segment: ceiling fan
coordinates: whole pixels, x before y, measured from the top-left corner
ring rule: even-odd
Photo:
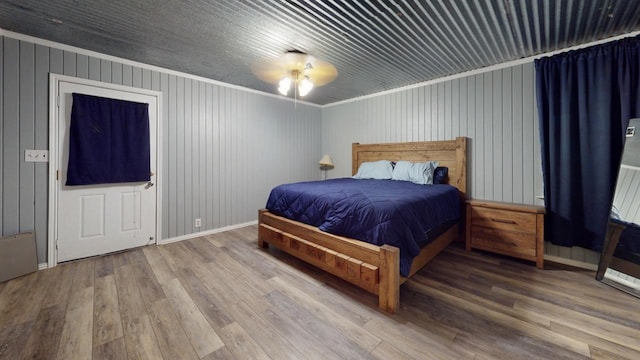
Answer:
[[[314,86],[322,86],[328,84],[336,78],[337,74],[337,70],[333,65],[329,63],[297,50],[291,50],[286,52],[278,59],[262,58],[255,61],[251,67],[252,72],[259,78],[264,81],[269,83],[278,84],[278,91],[283,95],[288,95],[290,88],[294,87],[294,97],[304,97],[312,90]]]

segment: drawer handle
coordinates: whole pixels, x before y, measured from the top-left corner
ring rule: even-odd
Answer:
[[[493,218],[489,218],[492,220],[490,221],[496,222],[510,224],[516,224],[516,222],[512,220],[506,220]]]

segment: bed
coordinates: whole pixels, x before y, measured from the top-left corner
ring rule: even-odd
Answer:
[[[274,214],[263,208],[259,212],[258,245],[266,249],[270,244],[298,258],[345,280],[365,290],[378,295],[380,308],[393,314],[397,311],[399,302],[399,286],[451,243],[455,239],[459,237],[463,228],[459,222],[453,224],[419,251],[418,255],[414,257],[406,277],[400,275],[400,248],[386,244],[379,246],[368,242],[331,234],[323,231],[316,227]],[[454,140],[423,142],[368,144],[353,143],[352,148],[352,174],[355,174],[362,163],[380,160],[423,162],[421,161],[438,161],[441,166],[448,167],[448,184],[455,186],[458,190],[460,204],[466,199],[466,156],[467,138],[459,137]]]

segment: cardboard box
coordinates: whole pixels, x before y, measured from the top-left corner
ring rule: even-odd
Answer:
[[[38,270],[35,238],[33,233],[24,233],[16,235],[10,236],[0,238],[0,283]]]

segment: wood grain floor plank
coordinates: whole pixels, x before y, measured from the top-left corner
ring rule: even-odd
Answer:
[[[167,264],[170,268],[174,272],[179,270],[185,268],[189,267],[189,264],[193,262],[192,256],[186,246],[180,242],[175,242],[160,247],[161,253],[165,259]]]
[[[269,360],[270,358],[264,351],[242,327],[238,323],[234,322],[221,329],[220,335],[226,345],[225,347],[238,359],[256,359]]]
[[[209,242],[218,248],[224,247],[226,244],[226,234],[222,234],[218,233],[219,234],[212,234],[205,236],[208,242]]]
[[[211,243],[204,238],[201,237],[193,239],[184,242],[185,247],[193,254],[198,261],[205,263],[215,261],[220,258],[220,251],[217,247],[211,246]]]
[[[124,253],[130,263],[133,264],[141,262],[146,262],[146,258],[141,247],[127,251],[124,252]]]
[[[464,349],[452,348],[452,341],[447,342],[427,336],[421,331],[411,326],[393,321],[389,321],[376,317],[369,321],[364,327],[367,330],[390,343],[411,357],[426,359],[447,358],[456,359],[471,358],[473,354]]]
[[[627,308],[614,306],[607,303],[603,303],[596,305],[592,302],[586,299],[585,292],[572,292],[559,285],[552,288],[540,282],[532,281],[520,281],[522,279],[512,278],[488,269],[478,269],[471,277],[472,280],[485,284],[492,284],[497,287],[544,302],[590,314],[602,317],[607,321],[614,317],[616,322],[625,324],[636,328],[640,328],[640,315],[635,314],[627,310]],[[597,282],[593,280],[594,286]]]
[[[158,342],[159,347],[165,359],[200,359],[192,346],[177,318],[168,299],[163,299],[153,303],[149,307],[149,313],[152,326]]]
[[[94,287],[84,287],[71,294],[66,314],[63,328],[57,354],[57,359],[90,359],[92,355],[93,321],[93,311]],[[91,278],[93,280],[93,272],[90,272]]]
[[[58,305],[41,309],[30,332],[29,338],[24,347],[21,358],[26,359],[50,359],[57,351],[60,341],[63,327],[65,320],[66,306]]]
[[[180,282],[193,300],[209,323],[216,332],[223,327],[234,321],[228,316],[228,311],[224,305],[224,301],[213,292],[209,290],[195,274],[189,269],[183,269],[178,271],[177,275]]]
[[[265,280],[277,275],[282,271],[278,263],[270,261],[256,261],[256,258],[265,257],[270,255],[263,250],[264,249],[247,246],[243,246],[244,242],[239,242],[239,246],[229,247],[225,247],[220,250],[225,252],[227,256],[226,257],[234,260],[244,265],[244,271],[252,274],[256,274],[260,277]]]
[[[66,307],[71,290],[76,269],[78,268],[78,262],[69,262],[71,263],[60,264],[53,269],[48,269],[44,271],[51,271],[55,269],[56,275],[53,280],[52,280],[48,290],[47,295],[43,300],[41,306],[44,308],[59,305]]]
[[[159,247],[153,246],[148,246],[142,249],[148,262],[156,278],[161,285],[175,278],[176,277],[173,271],[169,267],[166,262],[166,261],[160,252]]]
[[[237,287],[238,283],[243,285],[252,293],[256,296],[261,296],[272,291],[273,289],[266,281],[268,277],[263,277],[262,272],[254,272],[253,274],[246,269],[248,268],[229,256],[222,256],[214,263],[222,270],[226,277],[233,278]]]
[[[380,360],[397,359],[404,359],[408,360],[429,359],[424,357],[416,358],[411,356],[404,352],[400,349],[387,341],[382,341],[372,352],[373,357]]]
[[[305,354],[306,358],[323,360],[326,359],[343,359],[345,358],[333,350],[315,340],[314,335],[306,331],[303,326],[294,320],[275,309],[268,308],[260,312],[259,316],[273,328],[280,336],[289,340],[289,344],[300,353]]]
[[[210,291],[217,295],[223,302],[227,306],[232,305],[240,300],[242,291],[231,284],[229,279],[221,278],[214,265],[205,266],[203,263],[192,263],[190,269]]]
[[[554,345],[548,346],[537,339],[525,336],[517,332],[508,332],[507,328],[507,335],[502,335],[498,337],[491,335],[487,336],[467,333],[463,333],[452,342],[452,347],[466,349],[470,352],[475,352],[475,358],[490,359],[542,359],[565,360],[580,360],[587,359],[588,357],[560,348]],[[498,332],[504,333],[504,329],[498,329]]]
[[[122,324],[118,301],[117,289],[114,275],[107,275],[95,279],[94,321],[93,324],[93,347],[98,346],[116,339],[123,336]]]
[[[272,359],[287,360],[300,360],[309,359],[310,357],[299,351],[290,342],[291,338],[286,338],[280,334],[278,330],[274,326],[257,314],[256,309],[268,309],[268,306],[258,305],[256,307],[255,302],[248,304],[243,301],[235,304],[228,308],[231,317],[242,326],[253,339]]]
[[[550,318],[542,313],[535,313],[517,310],[514,306],[516,301],[512,299],[505,305],[502,301],[494,302],[492,298],[488,299],[473,292],[465,291],[464,287],[460,288],[448,285],[447,284],[436,280],[436,277],[430,278],[426,276],[419,275],[409,281],[430,287],[459,298],[464,298],[468,301],[488,309],[510,316],[510,317],[545,327],[549,327],[551,322]],[[412,287],[409,284],[407,288]],[[508,297],[505,294],[504,298]]]
[[[166,298],[161,286],[146,259],[145,260],[133,263],[131,263],[134,270],[133,273],[137,281],[141,296],[146,304],[150,304],[157,301]]]
[[[59,270],[54,268],[55,269],[49,269],[31,274],[28,276],[35,276],[36,281],[30,283],[30,287],[26,287],[22,290],[27,292],[29,295],[20,302],[20,314],[15,317],[13,321],[17,323],[28,321],[35,320],[39,313],[45,298],[47,297],[54,278],[56,277]]]
[[[100,256],[96,258],[95,269],[95,277],[97,278],[110,275],[113,275],[114,271],[113,256]]]
[[[159,245],[157,246],[146,246],[142,248],[142,251],[148,263],[149,262],[163,260],[165,259],[162,255],[161,251],[160,249],[164,246]]]
[[[469,273],[465,271],[464,274],[450,271],[450,269],[445,266],[433,266],[425,268],[425,271],[420,272],[417,277],[412,277],[409,281],[414,280],[418,281],[423,278],[430,279],[437,282],[445,284],[455,284],[455,288],[466,293],[469,293],[490,302],[499,304],[508,307],[512,307],[516,301],[513,298],[502,294],[497,294],[492,291],[493,285],[479,284],[468,279]]]
[[[22,312],[22,303],[28,299],[30,294],[29,293],[34,287],[38,280],[38,273],[33,273],[10,280],[6,286],[1,299],[0,297],[0,326],[5,326],[18,324],[27,321],[31,314],[26,314]],[[19,321],[20,317],[27,320]]]
[[[578,340],[567,337],[563,335],[551,332],[547,329],[493,310],[488,309],[462,298],[459,298],[437,290],[432,289],[416,282],[412,282],[410,286],[420,288],[420,291],[435,297],[442,299],[462,308],[470,310],[488,320],[513,329],[522,332],[527,335],[572,351],[583,356],[589,356],[588,344],[582,342]]]
[[[74,273],[73,283],[71,289],[72,294],[90,287],[94,287],[94,274],[95,258],[89,258],[76,261],[77,263]]]
[[[299,340],[305,334],[332,351],[343,358],[364,359],[372,357],[367,349],[362,348],[327,324],[321,319],[316,316],[303,306],[294,300],[289,298],[278,290],[274,290],[265,297],[271,304],[273,308],[296,324],[298,334],[296,338]]]
[[[124,327],[124,342],[128,359],[162,359],[163,356],[159,342],[151,322],[151,317],[146,314],[127,320],[123,323]],[[158,324],[159,328],[165,324]],[[187,352],[184,357],[190,354]],[[161,336],[165,332],[160,332]]]
[[[128,358],[124,337],[120,337],[100,345],[94,346],[92,356],[92,360],[119,360]],[[129,357],[133,359],[135,357]]]
[[[183,287],[179,280],[175,279],[162,286],[168,298],[178,319],[188,338],[199,357],[203,357],[211,353],[225,345],[200,311],[197,306]]]
[[[456,332],[456,336],[451,344],[452,349],[462,349],[477,356],[484,354],[491,358],[502,359],[520,358],[555,359],[559,358],[568,359],[584,358],[583,356],[549,343],[530,337],[514,328],[492,321],[487,321],[486,317],[481,316],[472,309],[468,309],[453,302],[441,299],[419,291],[410,291],[411,297],[404,297],[405,306],[412,307],[414,312],[423,313],[431,318],[430,326],[447,328]],[[435,331],[430,327],[423,327],[422,316],[418,318],[409,318],[409,314],[398,314],[402,317],[408,316],[407,324],[403,326],[422,328],[418,330],[421,334],[438,333],[439,329]]]
[[[621,355],[617,353],[613,353],[603,349],[601,349],[596,346],[592,346],[590,347],[591,351],[591,358],[593,359],[604,360],[609,360],[632,359],[637,359],[637,357],[630,358],[628,357],[621,357]]]
[[[361,326],[363,325],[373,317],[379,314],[376,307],[371,307],[363,306],[363,304],[333,286],[324,284],[316,287],[312,286],[308,286],[298,281],[293,278],[286,275],[278,275],[283,279],[297,288],[304,289],[307,293],[316,298],[322,299],[323,303],[341,316],[350,321]],[[342,284],[348,288],[352,285]]]
[[[126,251],[125,251],[117,253],[108,255],[112,260],[114,268],[114,269],[122,266],[129,265],[130,263],[129,259],[126,254]]]
[[[116,292],[118,296],[118,307],[120,312],[120,316],[123,324],[128,322],[146,313],[146,306],[139,289],[136,278],[133,274],[135,270],[133,265],[128,264],[122,266],[116,267],[114,271],[114,277],[116,285]]]
[[[239,301],[245,298],[254,298],[263,296],[267,286],[263,284],[259,285],[257,283],[262,281],[255,278],[251,279],[241,274],[236,274],[226,266],[228,262],[223,263],[222,256],[220,265],[218,262],[212,263],[196,263],[191,268],[196,269],[202,273],[209,273],[217,283],[222,283],[222,286],[228,289],[225,293],[226,299],[224,300],[232,303]],[[204,277],[197,275],[206,283],[208,277]],[[215,286],[214,283],[209,285]]]
[[[331,326],[338,332],[358,345],[365,350],[370,352],[382,341],[380,337],[375,336],[360,326],[345,319],[322,303],[322,298],[317,299],[307,294],[302,289],[298,289],[292,286],[278,277],[274,277],[267,281],[271,283],[284,295],[298,304],[302,305],[319,319]]]
[[[613,354],[619,358],[628,359],[640,359],[640,351],[620,344],[617,342],[613,342],[591,334],[580,329],[553,322],[552,321],[550,329],[558,333],[564,334],[583,341],[589,344],[591,351],[592,351],[591,356],[594,356],[593,352],[594,348],[599,349],[606,353]]]
[[[583,332],[594,335],[605,340],[613,342],[640,351],[640,329],[631,328],[618,324],[609,322],[593,316],[569,309],[520,295],[514,307],[523,311],[532,312],[543,312],[554,318],[553,322],[578,329]],[[507,290],[496,288],[495,291],[507,292]]]
[[[229,350],[225,347],[223,347],[208,355],[201,359],[204,360],[237,360]]]
[[[0,359],[7,360],[20,359],[23,350],[29,340],[32,328],[35,322],[36,321],[31,321],[14,325],[4,324],[0,323]]]

